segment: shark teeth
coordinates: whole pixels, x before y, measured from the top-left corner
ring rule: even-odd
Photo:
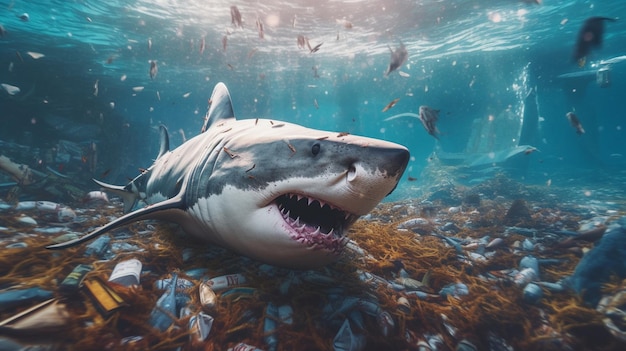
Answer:
[[[313,198],[300,194],[285,194],[277,198],[275,202],[286,223],[293,229],[291,235],[294,240],[306,244],[313,249],[324,249],[336,252],[341,252],[348,241],[344,234],[348,227],[358,219],[358,216],[345,211],[320,199]]]

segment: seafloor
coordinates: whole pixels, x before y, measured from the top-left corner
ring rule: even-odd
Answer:
[[[624,189],[619,187],[578,187],[573,184],[526,186],[500,174],[473,186],[446,181],[423,190],[413,199],[381,204],[369,215],[358,221],[350,231],[351,243],[339,262],[314,271],[294,271],[268,266],[192,240],[174,226],[154,221],[141,222],[111,232],[112,240],[98,253],[87,244],[57,252],[44,249],[56,237],[69,233],[85,233],[121,214],[121,202],[69,203],[78,216],[71,222],[59,223],[56,215],[47,212],[9,208],[0,211],[0,287],[6,291],[36,287],[48,292],[20,301],[0,304],[0,320],[6,320],[52,296],[57,301],[54,313],[34,316],[38,323],[18,325],[0,321],[0,340],[6,344],[10,339],[20,345],[40,345],[34,349],[105,350],[222,350],[233,349],[292,350],[623,350],[626,346],[618,331],[626,319],[613,318],[612,327],[607,326],[607,316],[587,304],[572,290],[559,291],[559,281],[572,273],[586,250],[593,247],[608,224],[625,214]],[[100,282],[117,299],[116,305],[103,308],[84,286],[77,289],[60,289],[60,284],[80,263],[94,266],[83,282]],[[150,325],[157,301],[168,289],[163,280],[175,274],[178,279],[175,312],[186,305],[190,314],[182,318],[163,312],[169,322],[162,331]],[[139,285],[128,287],[106,281],[117,263],[135,258],[144,264]],[[199,285],[210,278],[240,273],[228,288],[216,292],[217,300],[213,306],[200,304]],[[191,318],[201,312],[214,318],[206,339],[188,327]],[[539,273],[526,281],[519,262],[528,255],[539,260]],[[626,288],[626,282],[615,276],[602,284],[603,294],[611,296]],[[548,283],[532,295],[523,295],[529,281]],[[291,318],[279,316],[275,310],[288,305],[293,312]],[[18,220],[23,216],[32,217],[38,224],[29,226]],[[343,324],[348,319],[350,331]]]

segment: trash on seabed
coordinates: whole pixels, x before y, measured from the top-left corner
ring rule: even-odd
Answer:
[[[90,295],[96,303],[97,308],[101,313],[105,317],[120,308],[126,306],[126,304],[121,297],[104,282],[97,277],[92,279],[88,279],[83,282]]]
[[[68,293],[73,293],[78,291],[81,286],[84,279],[87,273],[93,270],[93,265],[79,264],[73,270],[61,283],[58,288],[63,292]]]
[[[0,322],[0,333],[5,334],[21,336],[26,336],[37,335],[43,333],[50,333],[62,330],[67,324],[71,316],[65,307],[67,306],[56,299],[50,299]]]
[[[50,292],[37,287],[24,289],[16,290],[9,290],[0,292],[0,312],[23,304],[27,304],[30,302],[40,301],[52,298],[53,294]]]
[[[205,341],[208,337],[210,332],[213,325],[214,319],[213,317],[203,312],[201,312],[189,318],[189,323],[190,339],[192,343],[197,342],[201,342]]]
[[[97,257],[101,257],[106,251],[108,247],[111,240],[111,236],[105,235],[99,237],[95,240],[89,244],[88,244],[84,253],[84,256],[87,257],[94,255]]]
[[[358,335],[353,333],[351,329],[350,324],[348,319],[346,319],[336,335],[333,341],[333,346],[335,351],[355,351],[362,350],[365,345],[365,339],[363,335]]]
[[[226,289],[232,287],[239,286],[246,283],[246,278],[241,274],[231,274],[227,275],[215,277],[208,280],[207,283],[213,291],[218,291]]]
[[[206,308],[212,308],[216,305],[217,297],[215,293],[207,283],[203,282],[199,285],[199,294],[201,305]]]
[[[109,279],[110,282],[116,283],[127,287],[131,286],[135,286],[139,285],[142,268],[142,262],[136,259],[128,259],[130,260],[123,261],[117,264],[114,268]]]
[[[153,309],[150,316],[149,323],[155,328],[164,331],[174,322],[172,316],[176,316],[176,297],[175,297],[177,281],[177,274],[173,274],[170,285],[167,290],[158,300],[156,305]]]

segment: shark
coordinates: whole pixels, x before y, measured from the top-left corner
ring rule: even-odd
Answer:
[[[317,130],[291,123],[268,119],[236,119],[230,94],[225,84],[220,82],[214,88],[201,133],[170,151],[167,128],[160,126],[160,150],[153,165],[123,187],[93,180],[105,190],[120,196],[124,202],[124,215],[75,240],[47,246],[51,249],[62,249],[83,243],[116,228],[138,221],[156,219],[177,223],[187,233],[213,245],[217,245],[261,262],[283,267],[308,269],[327,265],[340,257],[349,240],[347,234],[350,227],[359,217],[368,213],[395,189],[407,165],[410,155],[407,147],[387,141],[344,133]],[[148,204],[139,209],[139,201]]]

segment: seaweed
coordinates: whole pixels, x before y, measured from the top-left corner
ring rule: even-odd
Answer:
[[[1,238],[2,247],[16,240],[26,243],[26,248],[12,249],[2,248],[0,252],[0,287],[38,287],[49,290],[66,303],[72,317],[66,332],[46,339],[64,349],[75,350],[174,350],[224,350],[239,343],[265,348],[268,334],[263,327],[265,318],[275,318],[267,314],[267,303],[287,304],[293,307],[293,324],[277,323],[278,350],[329,350],[345,315],[341,314],[329,319],[323,307],[337,302],[328,291],[339,289],[343,295],[375,302],[380,309],[389,312],[396,324],[386,336],[373,315],[364,314],[363,327],[355,327],[355,332],[365,336],[367,350],[394,350],[417,349],[416,343],[430,335],[440,335],[446,349],[455,349],[461,339],[469,340],[479,349],[493,349],[494,339],[504,342],[515,349],[551,350],[566,349],[610,350],[625,346],[605,329],[601,313],[583,304],[573,293],[553,293],[544,289],[544,298],[535,306],[525,302],[520,288],[507,279],[506,270],[517,267],[523,254],[515,250],[515,243],[524,240],[524,236],[512,233],[506,235],[503,220],[506,205],[483,195],[501,193],[491,189],[479,197],[465,195],[465,203],[475,208],[448,214],[441,206],[410,201],[380,204],[367,219],[358,220],[350,230],[349,236],[365,253],[348,250],[336,263],[310,272],[330,279],[333,283],[312,280],[289,284],[291,278],[306,273],[279,268],[271,268],[235,254],[189,238],[175,226],[152,222],[135,224],[115,232],[112,242],[124,242],[138,246],[138,251],[118,252],[108,261],[83,256],[85,245],[57,252],[46,250],[50,237],[21,227],[13,220],[18,214],[13,211],[0,212],[0,217],[9,229]],[[57,287],[77,264],[90,264],[95,267],[85,278],[106,281],[117,262],[134,257],[142,261],[144,269],[139,286],[129,287],[107,283],[124,301],[126,306],[107,316],[102,315],[84,291],[71,295],[62,294]],[[152,309],[163,290],[155,288],[155,282],[174,273],[193,282],[194,286],[186,291],[193,314],[202,311],[215,317],[209,338],[205,342],[192,341],[188,328],[189,316],[177,319],[166,331],[160,331],[147,324]],[[457,251],[439,238],[428,234],[446,221],[455,223],[459,229],[454,235],[458,238],[502,237],[505,244],[491,252],[488,261],[474,261],[460,258]],[[184,272],[194,268],[205,268],[207,277],[236,273],[245,274],[250,293],[217,293],[219,302],[212,308],[203,308],[199,302],[198,287],[202,279],[189,277]],[[540,200],[526,197],[525,202],[534,209],[530,217],[523,216],[525,225],[548,238],[542,231],[558,222],[571,228],[582,216],[576,208],[540,209]],[[558,258],[558,263],[541,267],[541,280],[556,281],[573,272],[579,259],[576,254],[556,245],[536,254],[543,257]],[[398,278],[401,270],[417,281],[429,274],[423,297],[364,281],[359,276],[360,272],[368,272],[391,282]],[[117,214],[116,209],[105,207],[89,213],[89,221],[73,224],[73,230],[86,231]],[[398,224],[420,213],[431,214],[422,234],[398,228]],[[437,294],[441,289],[453,283],[464,283],[470,292],[466,295],[454,296]],[[624,282],[614,279],[602,289],[606,294],[624,289]],[[0,312],[0,319],[5,319],[27,308],[21,306]],[[409,310],[397,307],[400,297],[408,300]],[[509,181],[499,178],[494,181],[499,186],[513,186]],[[452,194],[474,194],[463,188],[457,188]],[[524,189],[516,189],[514,196],[531,193]],[[37,220],[45,221],[39,214],[32,214]],[[464,254],[473,250],[464,247]]]

